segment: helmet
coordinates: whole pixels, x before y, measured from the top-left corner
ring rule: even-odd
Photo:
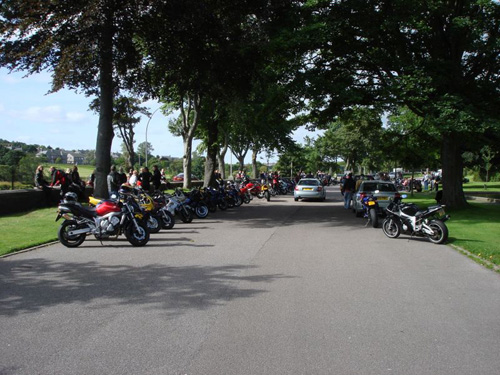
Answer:
[[[132,186],[129,184],[127,183],[125,183],[120,186],[119,193],[125,195],[130,195],[132,192]]]
[[[67,192],[64,196],[64,203],[75,203],[78,201],[78,197],[76,193],[72,192]]]

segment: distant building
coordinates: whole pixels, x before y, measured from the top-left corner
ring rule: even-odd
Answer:
[[[67,163],[70,164],[84,164],[85,157],[82,153],[78,152],[71,152],[67,154]]]
[[[68,152],[67,152],[63,150],[59,150],[47,149],[49,150],[40,151],[35,155],[38,157],[44,157],[46,158],[48,163],[55,163],[60,160],[60,163],[67,164],[68,162]]]

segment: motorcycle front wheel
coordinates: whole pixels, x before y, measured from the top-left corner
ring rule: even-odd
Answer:
[[[226,200],[224,199],[220,201],[219,201],[218,205],[219,209],[224,210],[226,210],[228,208],[228,204]]]
[[[185,209],[181,209],[180,213],[180,217],[183,222],[186,223],[191,223],[193,220],[193,213],[191,210]]]
[[[434,234],[428,237],[431,242],[437,244],[441,244],[445,242],[447,240],[448,236],[448,229],[444,222],[438,220],[434,220],[429,223],[430,228],[433,230]]]
[[[149,240],[150,236],[150,232],[147,224],[141,221],[137,221],[137,227],[132,221],[127,224],[125,231],[125,235],[128,241],[134,246],[143,246],[147,244]]]
[[[384,233],[387,237],[392,238],[396,238],[400,236],[401,230],[400,226],[394,219],[390,218],[386,218],[383,222],[382,227]]]
[[[175,223],[175,219],[173,215],[168,211],[166,210],[162,210],[162,228],[165,229],[171,229],[174,227]]]
[[[266,191],[265,194],[266,199],[269,203],[271,195],[269,191]]]
[[[154,215],[150,214],[148,219],[147,221],[147,225],[150,232],[151,233],[158,233],[161,229],[161,219],[156,215]]]
[[[242,205],[243,201],[241,197],[242,196],[237,196],[233,199],[235,199],[235,206],[238,207]]]
[[[67,220],[62,223],[58,231],[58,238],[61,243],[68,248],[72,248],[77,247],[84,242],[86,238],[86,234],[82,234],[70,236],[67,232],[78,229],[81,229],[76,221],[72,220]]]
[[[198,218],[205,218],[208,216],[209,212],[209,210],[207,206],[203,204],[199,204],[195,209],[195,214],[196,214]]]

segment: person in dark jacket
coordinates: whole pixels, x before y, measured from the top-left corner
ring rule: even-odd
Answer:
[[[45,196],[45,203],[48,207],[49,206],[51,202],[51,189],[49,185],[48,181],[45,180],[45,178],[42,165],[39,165],[36,170],[34,183],[36,188],[41,190],[44,192]]]
[[[342,186],[342,192],[344,196],[344,208],[346,209],[350,209],[350,205],[354,191],[355,191],[355,183],[353,178],[352,177],[352,173],[349,173],[344,181],[343,185]]]
[[[112,166],[110,172],[107,177],[108,191],[109,195],[113,192],[118,192],[118,191],[120,184],[119,176],[115,166]]]
[[[141,182],[141,186],[142,188],[145,192],[149,192],[150,190],[150,184],[152,179],[152,175],[149,171],[148,167],[144,167],[142,170],[142,171],[139,176],[139,181]]]
[[[61,199],[68,191],[69,184],[69,180],[67,177],[65,172],[61,170],[59,170],[52,166],[50,169],[51,173],[52,181],[50,185],[52,187],[56,186],[60,186],[60,191]]]
[[[160,189],[162,177],[157,165],[154,165],[153,168],[152,183],[154,187],[155,190],[159,190]]]

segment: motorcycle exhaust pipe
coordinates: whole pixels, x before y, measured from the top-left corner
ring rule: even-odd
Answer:
[[[68,236],[76,236],[82,234],[90,233],[93,230],[90,228],[85,228],[83,229],[68,231]]]

